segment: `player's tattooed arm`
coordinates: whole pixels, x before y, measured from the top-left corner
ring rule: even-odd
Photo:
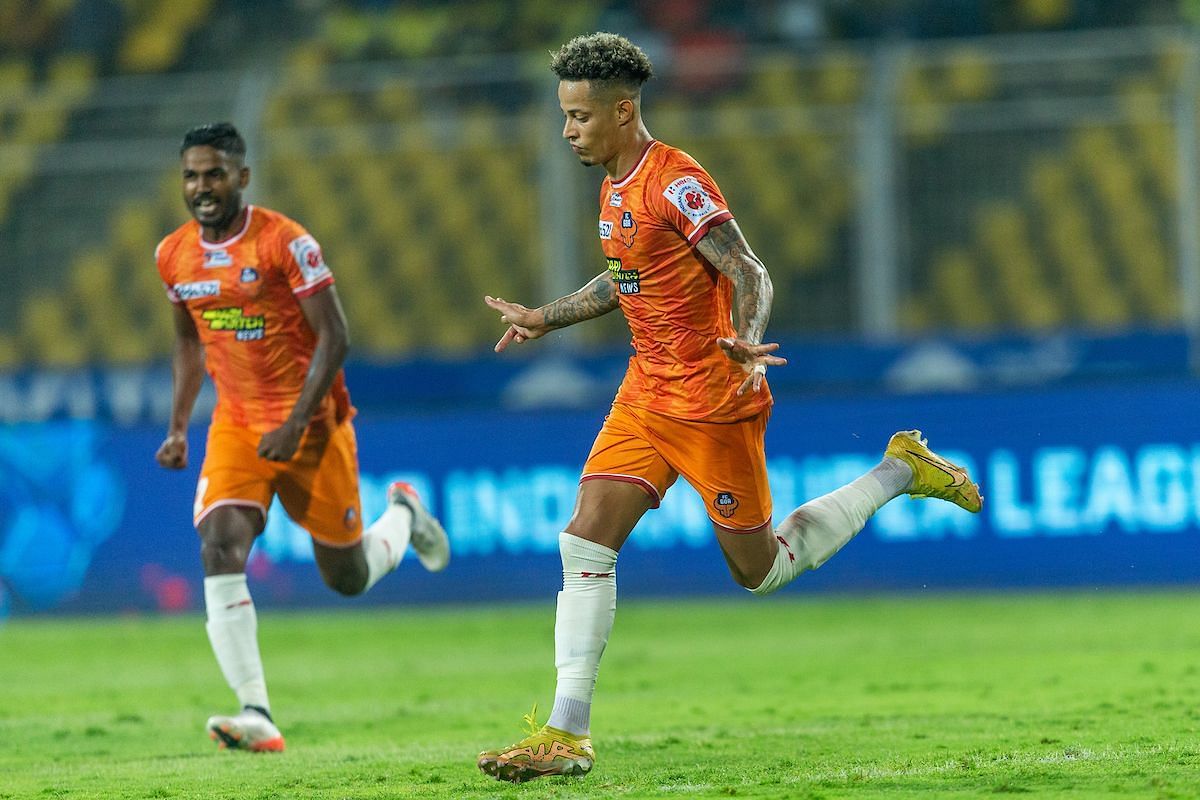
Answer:
[[[560,328],[607,314],[618,307],[619,303],[615,285],[609,272],[605,271],[574,293],[554,301],[541,307],[546,327],[550,329]]]
[[[762,261],[754,254],[735,221],[730,220],[709,230],[697,245],[697,249],[713,266],[732,281],[735,322],[738,338],[754,344],[761,343],[770,316],[773,297],[772,282]]]
[[[756,392],[761,389],[766,367],[787,364],[786,359],[772,354],[780,346],[776,343],[763,343],[762,339],[769,319],[773,297],[773,287],[765,266],[752,251],[735,221],[729,220],[710,229],[697,245],[697,249],[710,263],[733,283],[733,309],[736,338],[718,338],[717,343],[727,357],[741,365],[746,374],[736,393],[740,395],[749,390]]]
[[[610,274],[606,270],[577,291],[535,309],[486,295],[484,300],[487,305],[501,314],[501,322],[509,326],[494,348],[496,352],[501,352],[514,342],[519,344],[542,336],[550,331],[604,315],[616,309],[619,304],[615,285]]]

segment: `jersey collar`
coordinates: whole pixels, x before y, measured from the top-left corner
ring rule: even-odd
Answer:
[[[235,243],[246,233],[250,226],[254,208],[252,204],[247,204],[246,209],[246,217],[242,228],[236,233],[226,239],[219,242],[208,242],[204,240],[202,231],[199,240],[203,249],[211,250],[223,249]]]
[[[652,147],[657,144],[657,140],[651,139],[644,148],[635,166],[624,176],[620,180],[611,183],[611,188],[616,189],[623,188],[638,172],[645,162]]]

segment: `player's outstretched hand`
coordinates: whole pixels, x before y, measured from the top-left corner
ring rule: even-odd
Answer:
[[[183,469],[187,467],[187,440],[185,434],[173,433],[167,436],[156,453],[156,460],[160,466],[170,469]]]
[[[510,326],[493,348],[496,353],[504,351],[511,342],[520,343],[542,337],[549,329],[545,324],[545,314],[537,309],[530,309],[522,305],[508,302],[500,298],[485,296],[484,300],[487,305],[501,314],[500,321]]]
[[[284,462],[290,461],[296,453],[305,429],[304,427],[285,422],[282,426],[266,433],[261,437],[257,450],[258,455],[266,460]]]
[[[767,366],[781,366],[787,364],[786,358],[770,355],[780,347],[778,343],[753,344],[737,338],[718,338],[717,342],[727,357],[741,365],[748,374],[737,391],[737,395],[742,395],[749,389],[755,392],[760,391]]]

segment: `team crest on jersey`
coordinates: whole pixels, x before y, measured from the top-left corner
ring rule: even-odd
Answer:
[[[233,262],[231,256],[227,251],[223,250],[210,250],[205,252],[203,266],[205,268],[215,268],[231,266]]]
[[[620,238],[627,248],[632,248],[638,227],[635,219],[630,211],[626,210],[622,214],[620,222]]]
[[[254,267],[244,267],[241,272],[240,279],[241,283],[250,283],[259,280],[260,276],[259,272]]]
[[[618,192],[615,191],[611,193],[609,200],[609,205],[612,207],[621,207],[623,203],[623,199],[622,195]]]
[[[729,518],[733,516],[740,504],[738,500],[731,492],[725,491],[719,491],[713,501],[713,505],[719,514],[725,518]]]
[[[599,238],[602,240],[610,240],[612,236],[613,224],[611,221],[600,220],[599,225]]]
[[[620,294],[640,294],[640,272],[636,269],[629,269],[624,267],[620,258],[606,258],[609,272]]]
[[[718,210],[710,195],[701,185],[698,179],[693,176],[685,176],[674,181],[664,190],[663,195],[685,216],[695,224]]]
[[[320,247],[312,236],[306,234],[291,241],[288,246],[297,265],[300,269],[306,283],[310,284],[328,274],[329,270],[324,261]]]
[[[217,279],[175,284],[171,287],[175,297],[180,301],[194,300],[205,297],[217,296],[220,291],[220,283]]]

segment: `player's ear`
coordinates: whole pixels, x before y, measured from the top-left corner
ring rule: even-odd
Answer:
[[[627,124],[635,118],[636,105],[631,98],[620,98],[617,104],[617,120],[619,125],[623,125]]]
[[[250,181],[250,168],[247,166],[241,166],[239,169],[239,187],[244,190],[248,185]]]

